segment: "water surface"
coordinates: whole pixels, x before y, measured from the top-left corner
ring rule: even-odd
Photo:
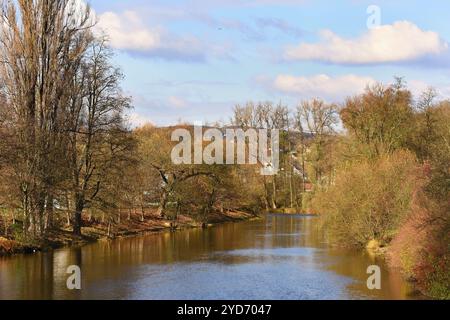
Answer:
[[[0,259],[0,299],[168,299],[172,300],[197,299],[280,299],[287,300],[310,299],[413,299],[411,287],[404,281],[399,273],[388,269],[383,262],[365,252],[331,249],[325,243],[322,233],[318,231],[316,218],[308,217],[269,215],[265,220],[222,225],[204,230],[189,230],[96,243],[80,248],[71,248],[33,255],[24,255]],[[69,265],[80,265],[82,272],[82,291],[69,291],[66,286],[67,275],[66,271]],[[367,267],[376,264],[382,268],[382,289],[374,291],[367,290]]]

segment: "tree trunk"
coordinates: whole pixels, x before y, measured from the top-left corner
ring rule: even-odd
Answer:
[[[6,239],[8,236],[8,214],[6,213],[5,212],[2,216],[2,217],[4,221],[4,232]]]
[[[277,196],[276,183],[276,176],[273,176],[273,184],[272,182],[273,187],[272,202],[272,209],[276,210],[277,208],[276,200]]]
[[[205,209],[204,216],[205,221],[209,220],[208,219],[208,216],[212,211],[215,201],[215,196],[216,192],[214,188],[212,192],[209,196],[208,202]]]
[[[75,209],[73,221],[73,234],[77,236],[81,236],[82,234],[81,228],[82,226],[82,214],[84,207],[84,198],[81,194],[76,194],[75,199]]]
[[[164,219],[165,216],[165,211],[167,204],[169,191],[165,189],[164,189],[161,195],[160,200],[159,206],[158,208],[157,215]]]
[[[293,172],[292,169],[289,178],[289,182],[290,198],[290,207],[293,208],[294,208],[294,198],[293,181]]]
[[[46,203],[46,215],[45,226],[45,230],[52,229],[53,227],[53,222],[54,208],[53,203],[54,199],[52,194],[48,195]]]
[[[72,207],[72,203],[69,195],[67,193],[66,195],[67,206],[66,217],[66,225],[67,227],[71,226],[71,214],[70,212]]]
[[[111,223],[109,220],[108,225],[107,232],[107,236],[110,237],[111,235]]]
[[[22,204],[24,216],[23,231],[24,235],[27,235],[29,230],[29,216],[30,216],[28,208],[28,197],[26,192],[23,193]]]
[[[35,237],[36,237],[40,239],[44,237],[45,229],[45,215],[46,211],[45,207],[46,203],[46,191],[44,190],[40,190],[36,195],[36,204],[37,204],[34,210],[35,220],[35,230],[36,228]]]
[[[266,210],[268,213],[270,210],[270,204],[269,206],[270,200],[269,191],[269,187],[266,180],[266,177],[263,177],[264,191],[264,202]]]
[[[69,226],[71,225],[70,213],[68,210],[66,213],[66,225]]]
[[[35,210],[31,210],[29,213],[29,231],[31,234],[31,236],[34,240],[36,237],[37,232],[36,227],[36,212]]]
[[[291,141],[289,139],[289,156],[288,160],[289,174],[289,180],[290,200],[290,207],[293,208],[294,206],[294,198],[293,181],[294,171],[293,162],[293,158]]]

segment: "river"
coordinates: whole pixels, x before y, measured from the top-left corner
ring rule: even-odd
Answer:
[[[388,269],[382,261],[365,252],[333,249],[326,245],[324,238],[317,226],[317,218],[296,216],[269,215],[264,220],[220,225],[205,230],[195,229],[100,242],[77,248],[69,248],[31,255],[21,255],[8,258],[0,258],[0,299],[163,299],[176,300],[199,299],[277,299],[284,300],[315,299],[404,299],[415,298],[409,285],[404,281],[399,273]],[[69,265],[77,265],[81,267],[82,289],[73,291],[67,290],[66,281],[69,276],[66,272]],[[367,268],[372,265],[381,266],[382,290],[368,290],[367,285]]]

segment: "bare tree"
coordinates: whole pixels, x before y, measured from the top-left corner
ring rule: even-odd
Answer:
[[[86,50],[88,41],[86,41],[90,25],[90,12],[88,7],[82,9],[72,0],[39,0],[33,1],[19,0],[17,1],[2,1],[0,28],[0,77],[2,82],[0,86],[9,106],[12,110],[13,132],[15,138],[18,155],[15,159],[15,171],[17,175],[17,189],[20,190],[22,207],[26,217],[24,225],[25,232],[30,231],[34,237],[41,237],[45,230],[45,208],[53,205],[50,195],[61,177],[55,167],[60,161],[64,143],[63,134],[64,108],[68,100],[66,90]]]
[[[119,169],[121,164],[129,160],[129,154],[133,146],[133,142],[124,125],[123,111],[129,107],[129,98],[123,95],[120,86],[121,74],[119,70],[111,66],[109,62],[111,53],[103,39],[92,41],[85,58],[82,62],[79,71],[73,81],[71,88],[72,95],[67,112],[69,161],[70,167],[72,201],[73,205],[73,232],[77,235],[81,235],[82,212],[87,205],[91,205],[97,198],[107,182],[108,174],[112,172],[117,173],[114,169]]]
[[[233,125],[239,126],[243,129],[255,128],[258,129],[266,129],[270,130],[277,129],[282,131],[286,137],[288,136],[289,124],[289,111],[287,107],[280,103],[276,106],[271,102],[260,102],[258,103],[248,102],[245,107],[237,105],[234,110],[234,117],[232,120]],[[266,177],[263,178],[265,193],[265,199],[266,203],[270,203],[271,209],[277,209],[277,177],[275,174],[272,178],[272,183],[268,182]],[[290,190],[291,198],[293,198],[292,187]],[[269,189],[271,184],[271,191]],[[272,196],[268,197],[270,193]]]
[[[310,101],[304,101],[297,107],[296,120],[296,126],[299,129],[303,139],[305,134],[311,134],[313,137],[314,145],[315,149],[313,163],[315,174],[315,179],[317,183],[322,179],[323,171],[322,167],[320,163],[324,157],[324,150],[327,139],[329,137],[335,132],[335,127],[338,122],[338,118],[337,107],[332,104],[328,104],[321,100],[317,99],[314,99]],[[302,141],[302,153],[303,171],[305,171],[305,150],[304,141]],[[305,180],[305,172],[303,172],[304,178]]]
[[[259,122],[257,118],[256,111],[256,107],[254,103],[252,102],[247,102],[245,106],[241,106],[239,105],[235,106],[234,111],[234,116],[232,120],[232,124],[236,126],[240,127],[244,129],[252,128],[256,128],[257,127]]]

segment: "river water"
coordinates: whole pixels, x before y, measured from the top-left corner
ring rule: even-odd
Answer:
[[[317,219],[312,217],[269,215],[264,220],[221,225],[205,230],[196,229],[101,242],[78,248],[61,249],[52,252],[17,256],[10,258],[0,258],[0,299],[164,299],[175,300],[198,299],[242,299],[246,300],[263,299],[291,300],[308,299],[406,299],[415,298],[409,285],[404,281],[399,273],[388,269],[383,262],[365,252],[331,249],[326,245],[322,234],[317,227]],[[67,290],[67,267],[77,264],[81,269],[82,289],[73,291]],[[368,290],[367,285],[367,268],[373,264],[381,267],[382,290]]]

